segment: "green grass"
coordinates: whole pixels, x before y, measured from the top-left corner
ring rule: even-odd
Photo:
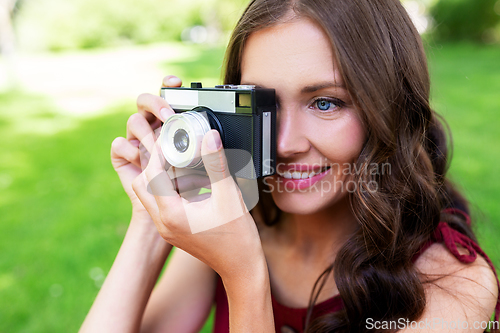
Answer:
[[[70,332],[78,330],[98,291],[101,278],[91,279],[90,271],[99,276],[99,268],[106,274],[109,270],[123,238],[130,218],[130,205],[110,164],[109,157],[110,142],[117,136],[124,136],[127,117],[135,111],[134,102],[124,102],[102,116],[84,120],[66,115],[44,96],[35,96],[18,91],[0,94],[0,130],[3,138],[0,142],[0,301],[0,332]],[[452,178],[459,184],[473,204],[481,244],[496,264],[500,264],[500,252],[496,244],[500,229],[500,209],[496,203],[500,196],[499,158],[500,152],[499,115],[500,67],[497,63],[500,56],[500,47],[475,47],[468,45],[445,45],[429,48],[430,61],[433,81],[433,105],[449,121],[455,141],[455,152],[451,170]],[[180,61],[162,64],[165,72],[180,75],[186,84],[193,80],[200,80],[209,85],[218,82],[223,49],[193,48],[189,56]],[[210,332],[210,322],[203,332]]]
[[[500,196],[500,132],[498,128],[500,124],[500,67],[498,63],[500,52],[500,46],[479,47],[468,43],[428,47],[428,52],[432,77],[432,102],[435,109],[445,117],[451,129],[454,146],[454,154],[450,170],[451,179],[462,189],[472,206],[472,217],[476,222],[476,228],[480,242],[495,264],[500,267],[500,248],[497,243],[500,232],[500,207],[498,203]]]
[[[22,118],[34,117],[31,111],[35,106],[42,116],[30,119],[28,123],[50,119],[55,123],[60,122],[50,110],[56,107],[44,98],[14,92],[7,95],[0,95],[0,102],[2,106],[2,131],[4,138],[0,144],[2,154],[0,163],[4,189],[0,193],[1,213],[0,250],[3,254],[0,258],[0,332],[67,332],[76,331],[98,290],[94,280],[89,275],[91,268],[98,267],[107,272],[125,233],[130,215],[130,207],[109,162],[109,146],[114,137],[124,134],[124,126],[128,114],[135,111],[132,105],[120,107],[113,114],[77,123],[76,119],[64,120],[73,124],[72,128],[51,135],[13,131],[13,122],[23,122]]]

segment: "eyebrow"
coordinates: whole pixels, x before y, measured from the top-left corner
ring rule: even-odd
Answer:
[[[317,84],[313,85],[310,85],[305,87],[300,91],[303,93],[310,93],[327,88],[332,88],[330,87],[346,89],[345,85],[336,83],[337,82],[324,82],[322,83]]]
[[[306,87],[302,88],[301,93],[309,93],[316,92],[316,91],[328,88],[337,88],[346,89],[345,85],[343,84],[339,84],[335,82],[323,82],[317,84],[305,86]],[[267,88],[263,86],[250,83],[245,83],[245,85],[253,85],[257,88]]]

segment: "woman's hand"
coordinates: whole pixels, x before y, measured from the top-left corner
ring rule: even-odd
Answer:
[[[113,142],[111,146],[111,158],[112,164],[119,177],[125,191],[131,200],[134,214],[148,214],[141,203],[132,189],[132,182],[142,171],[146,167],[149,154],[140,142],[146,141],[150,144],[156,140],[155,130],[161,126],[161,121],[174,113],[167,102],[158,96],[147,94],[143,94],[138,97],[137,102],[138,113],[134,114],[128,119],[127,126],[127,133],[126,138],[122,137],[117,137]],[[168,76],[163,79],[162,87],[180,87],[182,83],[180,79],[174,76]]]
[[[261,273],[267,274],[267,268],[257,228],[247,209],[240,191],[229,172],[219,133],[212,129],[204,136],[201,153],[204,165],[211,183],[211,195],[203,200],[190,201],[179,194],[166,170],[170,166],[164,159],[158,143],[144,142],[152,153],[148,165],[141,176],[137,177],[133,183],[133,189],[153,219],[160,234],[167,242],[184,250],[207,264],[220,274],[222,279],[237,280],[241,281]]]
[[[161,236],[169,243],[182,249],[214,269],[221,277],[228,297],[230,326],[232,332],[271,332],[275,330],[268,269],[256,225],[248,211],[240,191],[229,172],[219,133],[212,129],[204,135],[201,151],[203,163],[211,183],[211,196],[203,200],[190,201],[179,195],[166,170],[169,165],[165,163],[158,141],[149,149],[152,153],[148,165],[141,175],[134,180],[133,189],[151,216]]]

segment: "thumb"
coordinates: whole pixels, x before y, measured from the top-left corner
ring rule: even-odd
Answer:
[[[202,144],[202,157],[205,169],[210,179],[212,192],[211,199],[212,207],[217,217],[216,222],[212,223],[211,226],[220,225],[235,220],[247,214],[248,210],[246,206],[241,193],[236,183],[230,174],[227,162],[226,155],[222,146],[220,135],[217,130],[211,130],[205,134]]]
[[[211,184],[213,185],[227,178],[232,178],[231,177],[227,163],[226,155],[222,146],[222,143],[219,132],[215,130],[211,130],[206,133],[203,139],[201,152],[204,166],[210,179]]]

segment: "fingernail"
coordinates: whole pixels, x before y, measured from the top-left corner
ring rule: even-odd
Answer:
[[[171,77],[168,79],[168,83],[171,85],[177,85],[182,81],[177,77]]]
[[[219,150],[222,146],[222,144],[219,133],[217,131],[213,130],[210,135],[207,139],[207,146],[210,151],[215,152]]]
[[[162,121],[165,122],[166,120],[170,115],[170,111],[166,108],[162,108],[160,111],[160,116]]]

